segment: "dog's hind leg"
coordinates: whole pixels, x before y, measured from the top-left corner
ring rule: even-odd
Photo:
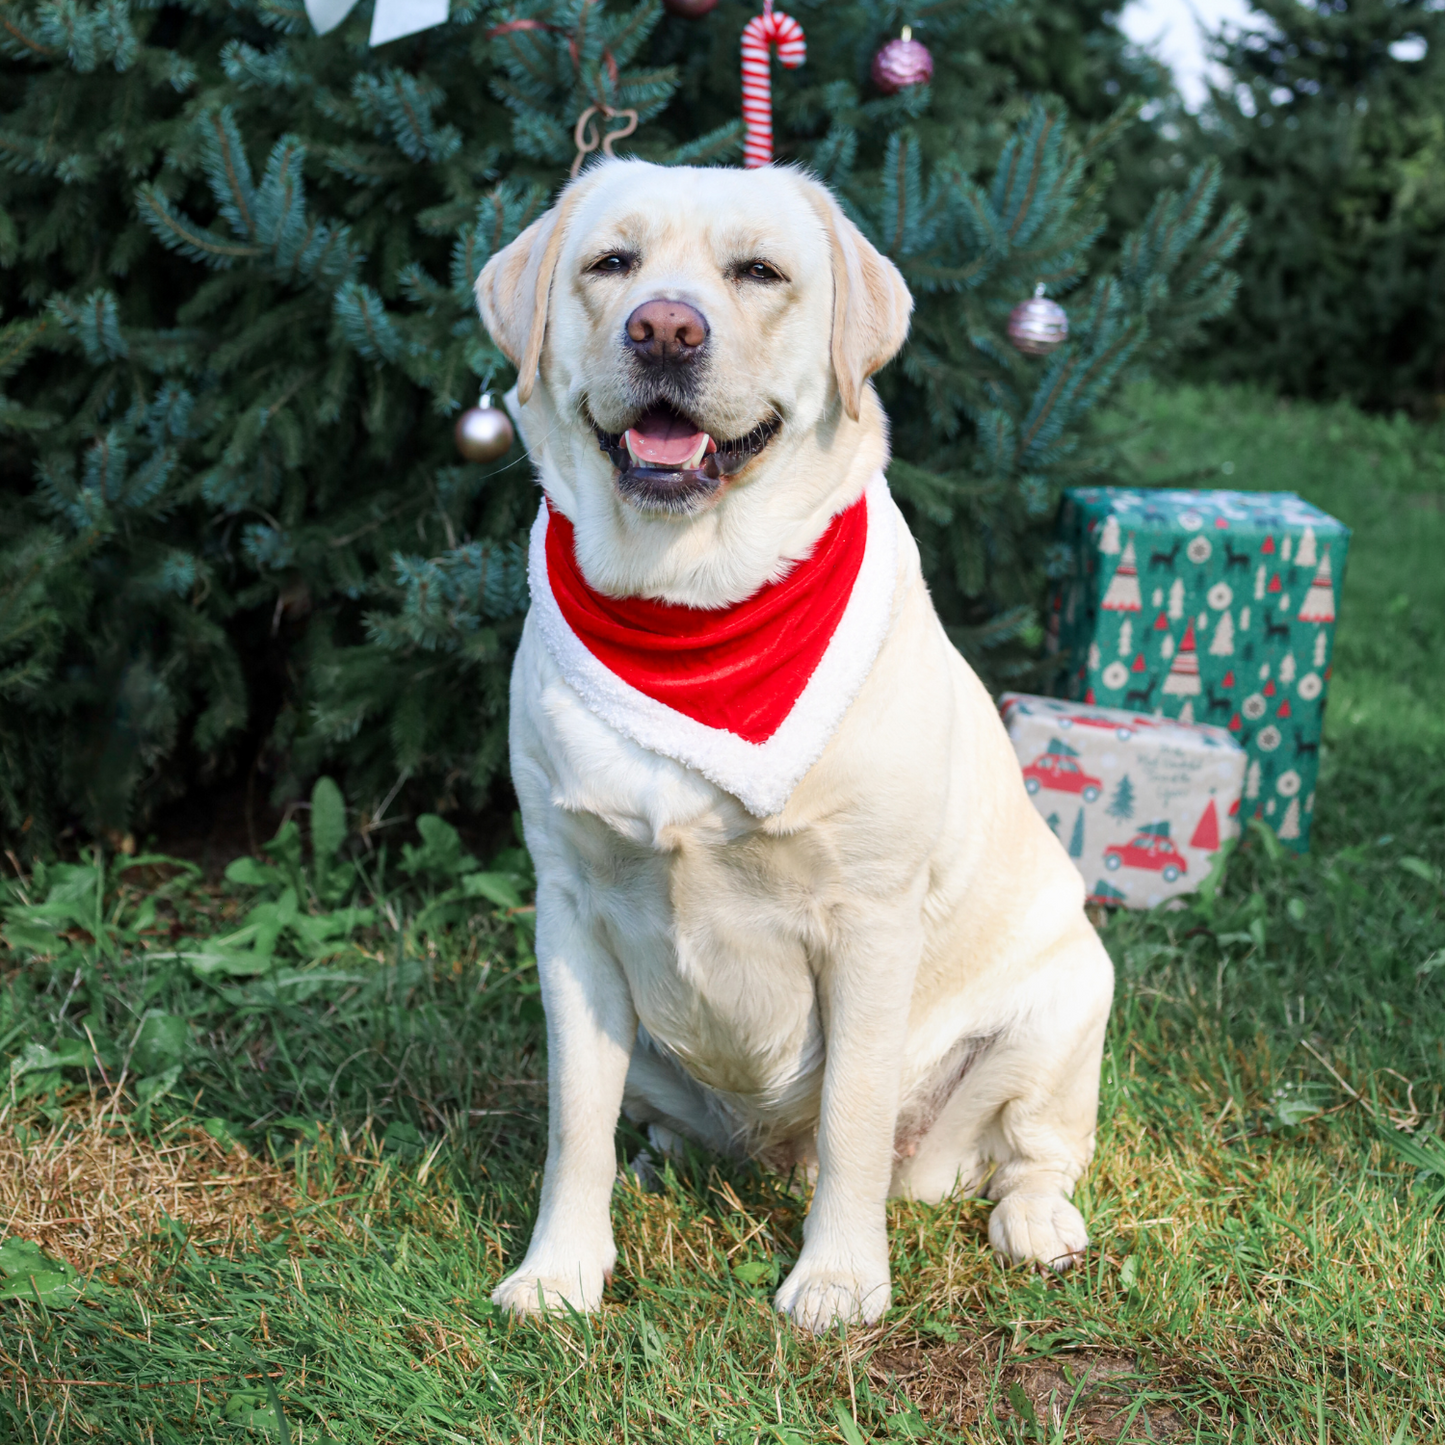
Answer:
[[[635,1124],[647,1127],[654,1146],[661,1153],[672,1153],[675,1147],[668,1136],[683,1135],[726,1157],[743,1157],[735,1127],[720,1106],[715,1095],[690,1075],[640,1027],[627,1075],[622,1104],[623,1113]]]
[[[1101,1055],[1112,990],[1112,965],[1096,934],[1083,918],[1027,984],[1028,1004],[972,1066],[912,1155],[896,1162],[891,1192],[935,1202],[958,1190],[973,1191],[983,1185],[995,1203],[989,1226],[989,1240],[998,1253],[1014,1261],[1034,1260],[1062,1269],[1079,1257],[1089,1242],[1085,1222],[1069,1196],[1093,1155]]]

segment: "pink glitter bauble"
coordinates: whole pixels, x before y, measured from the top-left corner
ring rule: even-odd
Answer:
[[[1007,330],[1010,339],[1017,349],[1029,356],[1042,356],[1052,352],[1068,338],[1069,330],[1067,314],[1059,304],[1045,296],[1041,284],[1036,290],[1035,296],[1015,306],[1010,314]]]
[[[885,43],[875,55],[871,68],[871,77],[876,87],[885,94],[892,95],[909,86],[926,83],[931,80],[933,73],[933,62],[930,52],[921,42],[908,38],[895,38]]]

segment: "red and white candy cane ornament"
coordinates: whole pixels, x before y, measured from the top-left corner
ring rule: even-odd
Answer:
[[[773,11],[772,0],[764,0],[763,14],[750,20],[743,30],[741,44],[742,106],[745,129],[744,166],[750,168],[766,166],[772,161],[772,118],[770,72],[770,50],[776,44],[780,64],[794,69],[803,63],[806,49],[803,30],[797,21],[784,13]]]

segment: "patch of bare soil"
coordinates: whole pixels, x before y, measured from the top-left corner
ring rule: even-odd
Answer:
[[[1134,1356],[1118,1352],[1080,1350],[1035,1360],[1010,1358],[1004,1338],[994,1335],[956,1343],[885,1349],[873,1355],[866,1368],[870,1378],[881,1389],[904,1396],[926,1417],[961,1429],[1016,1421],[1042,1429],[1041,1438],[1051,1438],[1062,1428],[1068,1440],[1126,1445],[1169,1439],[1184,1430],[1184,1421],[1169,1407],[1149,1402],[1148,1387]]]

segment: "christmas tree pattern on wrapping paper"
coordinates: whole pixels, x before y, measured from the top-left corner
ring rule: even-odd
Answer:
[[[1102,602],[1102,607],[1107,611],[1137,612],[1142,609],[1134,541],[1131,535]]]
[[[1228,727],[1258,767],[1255,792],[1244,817],[1259,817],[1296,849],[1307,846],[1337,611],[1336,590],[1348,549],[1349,529],[1294,494],[1087,488],[1068,493],[1059,525],[1074,567],[1054,588],[1065,619],[1048,643],[1070,657],[1061,691],[1085,702]]]

